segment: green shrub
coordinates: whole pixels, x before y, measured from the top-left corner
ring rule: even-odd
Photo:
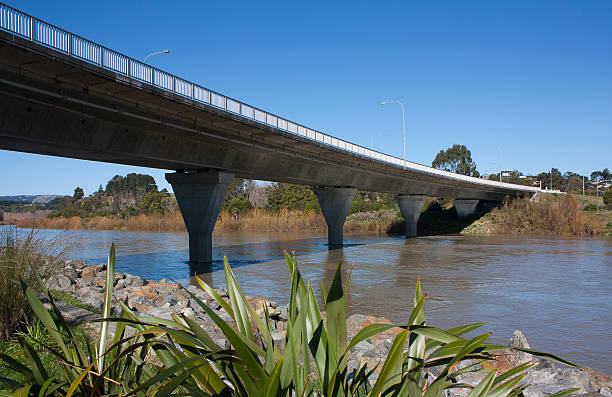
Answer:
[[[594,212],[598,210],[598,208],[597,204],[593,203],[591,203],[584,206],[583,210],[587,212]]]
[[[607,208],[610,209],[612,208],[612,187],[610,187],[604,192],[603,197],[603,201],[605,205],[606,203]]]

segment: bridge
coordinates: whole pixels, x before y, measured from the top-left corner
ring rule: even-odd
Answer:
[[[341,245],[343,241],[342,228],[356,190],[394,193],[406,225],[406,236],[415,236],[417,222],[424,203],[430,196],[452,198],[459,216],[472,214],[479,200],[501,200],[506,197],[535,195],[540,189],[465,176],[406,161],[329,135],[244,103],[131,58],[6,5],[0,3],[0,149],[155,168],[176,171],[165,176],[172,186],[189,234],[191,262],[210,262],[212,257],[212,232],[228,187],[234,177],[310,185],[318,199],[328,227],[328,244]]]

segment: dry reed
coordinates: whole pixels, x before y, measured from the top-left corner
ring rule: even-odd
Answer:
[[[538,202],[525,199],[515,200],[492,212],[493,224],[495,228],[494,232],[503,233],[551,234],[556,235],[564,234],[575,235],[599,235],[602,230],[602,225],[598,218],[580,210],[579,206],[571,195],[549,196],[542,196]]]
[[[14,222],[18,227],[25,228],[56,229],[118,230],[135,231],[164,232],[186,232],[182,215],[178,212],[148,215],[144,214],[134,216],[124,219],[116,217],[66,218],[47,218],[21,219]],[[254,209],[243,215],[236,215],[225,212],[221,213],[215,227],[216,232],[244,231],[251,232],[283,232],[292,231],[315,232],[325,232],[327,228],[324,218],[321,213],[292,210],[271,211],[263,209]],[[348,217],[344,227],[345,232],[384,232],[388,231],[392,223],[398,219],[397,210],[384,210],[355,214]]]
[[[30,318],[31,313],[21,287],[18,282],[20,279],[40,292],[41,288],[37,281],[36,272],[44,279],[58,270],[63,264],[63,259],[74,243],[66,237],[61,235],[53,239],[44,239],[35,230],[25,234],[13,227],[2,227],[0,231],[0,340],[10,339],[14,331],[27,322]]]

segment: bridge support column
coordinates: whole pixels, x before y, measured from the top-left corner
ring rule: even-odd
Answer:
[[[405,223],[405,237],[417,237],[417,224],[424,204],[428,198],[428,196],[422,195],[408,195],[401,194],[394,196],[399,207]]]
[[[177,173],[169,173],[165,175],[167,181],[171,184],[189,235],[189,260],[193,263],[210,263],[212,259],[212,232],[221,208],[227,190],[234,178],[233,174],[215,171],[205,171],[203,172]]]
[[[343,245],[343,225],[357,189],[353,188],[333,187],[319,187],[313,189],[319,203],[328,227],[328,245]]]
[[[461,217],[467,217],[473,215],[475,211],[477,205],[479,201],[478,199],[454,199],[453,204],[456,210],[457,214]]]

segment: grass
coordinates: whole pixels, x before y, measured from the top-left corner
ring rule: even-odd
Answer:
[[[22,290],[16,280],[21,279],[39,292],[43,289],[35,273],[45,278],[58,270],[63,264],[63,258],[73,244],[65,238],[60,236],[52,240],[47,240],[40,237],[37,231],[31,231],[26,234],[19,232],[13,227],[0,229],[0,341],[10,340],[14,332],[27,325],[32,315]]]
[[[506,203],[501,207],[496,209],[465,229],[464,233],[522,234],[570,235],[585,236],[595,236],[609,233],[612,218],[611,211],[605,209],[597,204],[601,200],[594,197],[567,194],[569,195],[543,195],[538,202],[527,199],[517,199]],[[592,211],[593,203],[597,205],[597,210]]]
[[[41,218],[17,219],[13,221],[17,227],[24,228],[56,229],[69,230],[79,229],[96,230],[115,230],[161,232],[187,232],[180,212],[171,213],[150,215],[142,214],[129,217],[125,219],[119,217],[63,218]],[[215,227],[215,232],[251,231],[272,232],[300,231],[307,232],[325,232],[327,228],[324,218],[321,213],[292,210],[271,211],[263,209],[254,209],[245,214],[237,216],[226,212],[221,213]],[[373,211],[349,216],[345,225],[345,232],[387,232],[394,220],[398,219],[397,211]]]

